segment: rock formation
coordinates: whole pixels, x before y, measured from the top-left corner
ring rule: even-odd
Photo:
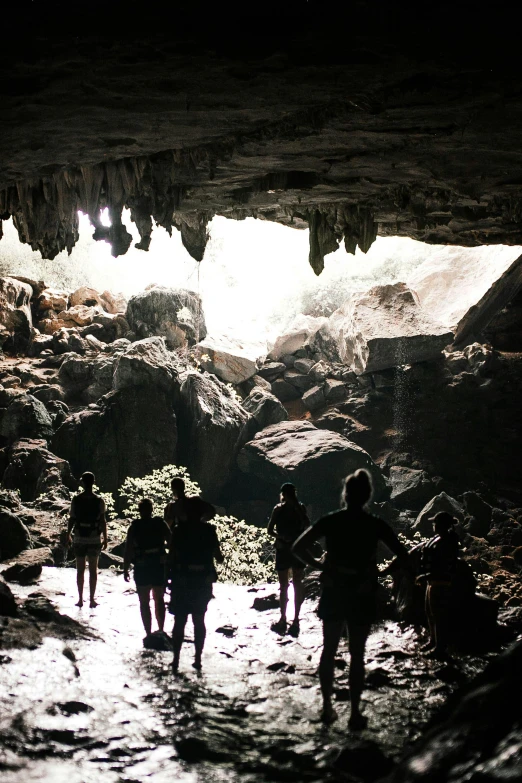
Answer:
[[[259,366],[264,360],[266,355],[266,347],[261,344],[244,341],[224,335],[209,337],[199,342],[196,348],[196,353],[204,369],[216,375],[224,381],[234,384],[240,384],[256,374]]]
[[[153,286],[146,291],[131,298],[128,303],[126,315],[131,328],[139,337],[144,338],[151,336],[161,336],[165,337],[168,348],[172,350],[193,345],[206,337],[206,329],[202,307],[199,296],[191,291],[170,289],[160,286]]]

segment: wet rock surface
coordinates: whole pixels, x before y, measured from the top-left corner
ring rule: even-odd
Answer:
[[[265,588],[244,588],[218,584],[207,615],[208,634],[202,674],[192,670],[192,632],[189,624],[178,677],[171,676],[171,653],[144,649],[135,590],[107,571],[100,575],[98,609],[74,608],[75,578],[71,569],[44,569],[43,580],[47,598],[29,588],[14,587],[39,624],[51,623],[48,599],[70,620],[68,626],[54,622],[45,640],[33,640],[34,650],[4,646],[0,668],[4,778],[9,783],[64,776],[73,783],[88,783],[102,776],[108,780],[199,780],[225,776],[229,780],[324,780],[347,774],[356,780],[372,780],[394,766],[458,683],[484,667],[484,658],[458,658],[448,667],[419,656],[413,634],[390,622],[376,628],[369,640],[367,657],[368,685],[362,701],[370,723],[360,735],[348,734],[346,645],[343,641],[336,664],[335,694],[340,720],[328,729],[318,722],[320,703],[317,669],[320,647],[320,626],[311,601],[306,601],[299,639],[274,634],[268,629],[277,616],[277,608],[259,612],[252,608],[254,600],[271,592]]]

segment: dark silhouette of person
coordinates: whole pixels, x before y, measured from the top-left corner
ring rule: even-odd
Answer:
[[[185,483],[183,479],[179,477],[174,477],[171,482],[172,499],[165,508],[164,513],[164,518],[170,529],[181,522],[187,521],[190,516],[197,518],[199,520],[210,521],[216,514],[214,507],[199,496],[187,496],[185,493]]]
[[[292,570],[292,579],[294,591],[294,619],[288,630],[289,634],[296,637],[299,633],[299,613],[304,598],[303,577],[304,569],[303,562],[292,553],[292,545],[304,530],[311,525],[304,505],[298,501],[296,487],[291,483],[286,483],[281,486],[280,493],[280,502],[273,509],[267,530],[268,535],[275,537],[275,564],[280,586],[280,620],[272,625],[272,630],[284,634],[287,629],[287,619],[286,615],[288,598],[289,574]]]
[[[97,582],[98,561],[101,550],[107,548],[107,524],[105,514],[106,510],[104,500],[93,492],[95,478],[93,472],[84,472],[80,479],[83,491],[72,498],[70,509],[68,527],[68,545],[73,544],[76,561],[78,594],[79,599],[76,605],[82,608],[86,560],[89,565],[90,608],[95,608],[97,604],[95,597]]]
[[[217,579],[217,573],[213,562],[223,563],[223,558],[215,526],[206,521],[209,504],[201,504],[195,502],[186,504],[186,518],[178,520],[177,524],[173,527],[169,555],[169,563],[171,594],[169,610],[174,616],[173,643],[174,655],[172,665],[175,674],[178,670],[181,650],[188,616],[192,615],[194,630],[195,656],[193,667],[200,671],[202,664],[202,654],[206,635],[205,616],[208,604],[213,595],[212,585]],[[186,499],[198,501],[199,497]]]
[[[364,659],[366,641],[375,617],[378,568],[376,556],[378,541],[382,542],[407,564],[407,552],[391,528],[382,520],[366,512],[365,506],[372,496],[371,476],[364,470],[359,470],[346,478],[342,499],[346,506],[323,517],[301,535],[294,545],[294,552],[305,562],[322,571],[321,581],[322,585],[318,614],[323,623],[323,649],[320,661],[319,672],[323,700],[322,721],[331,723],[337,716],[332,704],[334,662],[341,635],[346,624],[348,629],[350,656],[349,682],[351,706],[350,726],[354,731],[365,727],[367,720],[360,710],[360,701],[365,678]],[[313,558],[307,548],[320,537],[325,539],[326,556],[323,563]]]
[[[427,645],[427,653],[433,657],[446,658],[452,609],[453,586],[457,571],[460,541],[454,527],[457,521],[449,512],[439,512],[430,520],[433,524],[435,535],[423,546],[421,561],[420,574],[417,581],[421,583],[426,582],[425,607],[430,635],[430,639]]]
[[[163,633],[165,618],[165,602],[164,597],[166,582],[166,550],[165,546],[170,540],[171,533],[169,527],[162,518],[153,516],[153,502],[147,498],[143,498],[138,504],[139,518],[132,520],[127,533],[124,556],[124,578],[127,583],[130,579],[129,571],[130,563],[134,563],[134,578],[139,599],[141,616],[147,639],[151,635],[152,621],[150,603],[151,592],[154,600],[155,614],[159,631]]]

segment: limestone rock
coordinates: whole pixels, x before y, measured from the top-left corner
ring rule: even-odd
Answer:
[[[276,361],[286,354],[294,354],[298,349],[303,349],[324,324],[326,323],[327,319],[323,317],[319,317],[299,315],[292,323],[286,332],[276,339],[275,343],[269,354],[270,358]]]
[[[259,369],[258,374],[269,382],[271,383],[277,378],[281,376],[286,370],[286,365],[282,362],[271,361],[266,363]]]
[[[26,349],[31,337],[32,319],[30,303],[32,295],[32,289],[30,285],[9,277],[0,277],[0,326],[4,328],[0,332],[0,350],[3,346],[13,351],[20,351]]]
[[[314,411],[325,405],[325,398],[324,391],[322,386],[314,386],[302,395],[302,400],[307,410]]]
[[[305,358],[299,358],[294,360],[293,366],[295,370],[303,374],[308,374],[312,368],[316,364],[313,360]]]
[[[30,394],[23,394],[18,396],[11,402],[2,419],[0,426],[0,436],[4,443],[11,444],[20,438],[41,438],[48,440],[52,436],[53,430],[52,421],[43,403],[38,400]]]
[[[258,426],[261,429],[288,419],[288,414],[286,410],[279,400],[272,394],[264,389],[258,387],[253,389],[243,402],[243,407],[252,415]]]
[[[45,404],[53,400],[59,400],[64,401],[65,395],[60,385],[56,384],[40,384],[42,385],[35,386],[31,388],[31,395]]]
[[[96,307],[90,307],[82,304],[78,304],[58,313],[58,319],[72,326],[86,326],[92,324],[96,315],[99,313]]]
[[[336,340],[341,360],[359,374],[366,373],[437,358],[441,352],[453,339],[453,333],[433,320],[422,309],[415,294],[403,282],[391,285],[377,286],[364,293],[352,294],[346,301],[330,318],[330,329]]]
[[[103,308],[103,300],[99,292],[92,288],[87,286],[82,286],[70,294],[70,307],[72,308],[78,306],[84,306],[91,308],[98,306]]]
[[[60,383],[64,390],[67,399],[76,397],[92,383],[94,362],[90,359],[85,358],[73,353],[68,353],[62,362],[58,374]]]
[[[153,336],[163,336],[166,340],[167,347],[172,350],[194,345],[206,337],[206,327],[200,298],[196,293],[183,289],[175,289],[158,286],[154,286],[142,293],[135,295],[129,300],[126,312],[126,317],[132,330],[142,338]]]
[[[67,492],[61,491],[64,487],[69,490],[75,490],[78,484],[72,473],[68,462],[56,456],[48,450],[44,440],[21,438],[9,449],[8,464],[3,477],[3,486],[7,489],[15,489],[19,491],[22,501],[33,501],[42,495],[52,493],[67,496]]]
[[[247,436],[246,431],[251,416],[239,403],[230,389],[216,378],[206,373],[188,372],[184,379],[181,388],[180,414],[180,449],[183,459],[191,475],[200,485],[203,492],[215,497],[228,479],[235,462],[238,451],[242,446]]]
[[[345,399],[347,395],[347,390],[346,386],[342,381],[333,379],[327,379],[324,385],[324,393],[326,400],[330,403],[338,402]]]
[[[464,508],[457,500],[443,492],[434,497],[426,504],[419,514],[414,524],[413,529],[420,532],[424,536],[430,537],[434,534],[433,529],[433,525],[429,520],[438,513],[442,511],[448,512],[458,520],[462,520],[464,516]]]
[[[38,332],[32,335],[30,343],[28,350],[28,355],[32,357],[36,357],[43,351],[48,349],[52,349],[53,341],[52,336],[44,334]]]
[[[0,509],[0,560],[5,560],[16,556],[30,545],[31,539],[29,531],[18,515],[6,509]]]
[[[300,394],[297,388],[282,378],[277,378],[271,385],[271,390],[274,396],[275,396],[282,402],[290,401],[298,398]]]
[[[269,381],[262,377],[258,373],[250,378],[241,385],[241,388],[244,394],[248,395],[254,388],[259,388],[264,389],[269,392],[271,391],[271,385]]]
[[[2,576],[0,576],[0,616],[9,617],[15,617],[17,614],[17,609],[16,602],[11,590],[4,580]]]
[[[392,466],[390,469],[389,478],[391,486],[391,494],[390,498],[392,503],[399,508],[410,509],[414,509],[422,507],[432,498],[435,491],[435,486],[424,471],[398,466]]]
[[[144,386],[131,386],[108,394],[100,400],[99,404],[69,416],[55,434],[52,443],[53,452],[69,462],[76,476],[89,469],[95,473],[98,486],[105,491],[113,491],[119,488],[126,477],[146,475],[156,469],[176,462],[177,452],[177,423],[170,395],[156,385]]]
[[[314,380],[310,376],[301,374],[301,373],[294,370],[287,370],[283,377],[285,381],[293,386],[301,393],[310,389],[314,384]]]
[[[139,386],[154,386],[171,393],[178,385],[178,373],[173,361],[172,355],[167,351],[164,338],[158,337],[150,337],[134,343],[129,346],[121,356],[115,368],[113,382],[114,389],[119,390],[130,387]]]
[[[266,346],[256,343],[243,341],[224,335],[216,337],[207,337],[196,346],[196,354],[199,358],[204,369],[216,375],[224,381],[234,384],[239,384],[247,380],[256,374],[259,366],[264,361],[266,354]]]
[[[41,317],[45,317],[45,311],[52,310],[56,312],[67,310],[69,301],[69,296],[66,291],[52,288],[45,288],[37,299],[36,304],[36,309],[40,316]]]
[[[273,425],[258,433],[239,453],[238,464],[243,473],[252,473],[270,484],[278,486],[287,481],[294,483],[303,502],[319,505],[323,503],[331,505],[332,499],[340,495],[342,479],[358,468],[366,468],[374,481],[375,501],[384,496],[386,492],[384,479],[378,467],[364,450],[340,435],[327,430],[319,430],[310,422],[292,421]]]
[[[19,555],[2,573],[3,578],[10,582],[16,582],[25,585],[30,584],[37,580],[41,574],[43,566],[54,566],[54,561],[51,550],[47,547],[41,547],[39,548],[27,550]]]
[[[121,293],[113,294],[107,290],[101,293],[102,304],[106,312],[113,314],[125,313],[127,308],[127,298]]]

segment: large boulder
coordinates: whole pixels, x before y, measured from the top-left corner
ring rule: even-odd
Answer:
[[[0,560],[5,560],[14,557],[31,545],[31,539],[29,531],[18,515],[6,509],[2,508],[0,511]]]
[[[31,285],[9,277],[1,277],[0,282],[0,348],[4,347],[12,351],[18,351],[25,350],[30,340],[32,331],[31,299],[33,291]]]
[[[390,499],[393,504],[399,508],[408,509],[417,509],[423,507],[433,496],[436,489],[434,484],[430,479],[428,475],[423,471],[400,466],[391,466],[389,476],[389,482],[391,486],[391,494]]]
[[[46,547],[27,550],[16,557],[2,573],[5,580],[9,582],[17,582],[23,585],[27,585],[32,583],[40,577],[44,566],[54,566],[54,561],[53,556],[50,548]]]
[[[116,390],[137,386],[154,386],[171,393],[178,385],[178,372],[174,364],[172,355],[167,351],[164,338],[160,337],[149,337],[130,345],[120,357],[114,372],[113,385]]]
[[[292,354],[308,345],[314,338],[316,334],[327,322],[326,317],[319,317],[298,315],[283,334],[278,337],[269,353],[269,357],[277,362],[284,355]]]
[[[161,336],[165,337],[168,348],[172,350],[194,345],[206,337],[206,329],[203,311],[200,298],[196,293],[183,289],[176,289],[159,286],[154,286],[149,289],[132,297],[127,304],[126,317],[132,330],[141,338],[153,336]]]
[[[423,536],[429,537],[434,536],[433,525],[430,519],[434,517],[437,513],[444,511],[449,513],[459,521],[462,521],[465,515],[465,511],[464,506],[445,492],[441,492],[430,500],[419,513],[413,526],[414,530],[419,532]]]
[[[0,428],[0,439],[6,444],[11,444],[21,438],[33,438],[49,440],[53,433],[53,425],[52,420],[44,404],[29,394],[22,394],[13,399],[7,408],[1,421]]]
[[[0,616],[9,617],[15,617],[17,614],[17,608],[14,596],[10,588],[0,575]]]
[[[112,292],[106,290],[101,294],[101,298],[105,311],[112,314],[125,313],[127,308],[127,299],[122,293],[112,294]]]
[[[258,428],[261,429],[288,419],[288,413],[278,398],[265,389],[259,387],[255,387],[243,401],[243,406],[252,416],[255,421]]]
[[[215,498],[227,481],[234,466],[238,452],[247,438],[250,424],[250,414],[245,411],[232,390],[216,378],[207,373],[189,372],[185,377],[181,386],[180,417],[180,448],[183,462],[193,477],[200,485],[203,492]]]
[[[89,469],[95,473],[98,486],[105,491],[116,491],[127,476],[142,476],[166,465],[177,462],[177,423],[170,395],[156,385],[128,387],[108,394],[101,399],[98,404],[68,417],[56,433],[52,441],[53,452],[69,462],[76,476]]]
[[[291,421],[273,425],[259,432],[238,454],[238,466],[246,473],[252,473],[270,484],[278,486],[289,481],[295,484],[303,501],[332,510],[338,505],[343,478],[358,468],[367,469],[373,479],[375,500],[382,498],[386,492],[385,481],[379,469],[367,452],[339,434],[326,430],[319,429],[309,422]]]
[[[68,462],[52,454],[46,447],[46,442],[42,440],[22,439],[14,443],[9,450],[7,467],[3,476],[2,483],[4,488],[18,490],[22,501],[32,501],[41,496],[50,494],[67,496],[67,490],[76,490],[77,482],[72,473]]]
[[[377,286],[364,293],[353,293],[330,318],[330,331],[336,340],[341,360],[359,374],[366,373],[437,358],[445,347],[453,341],[453,333],[436,321],[423,311],[416,294],[403,283]]]
[[[56,312],[60,312],[68,308],[69,296],[66,291],[52,288],[45,288],[38,297],[35,304],[35,308],[40,318],[44,318],[46,311],[51,310]]]
[[[62,320],[69,328],[77,326],[86,326],[92,324],[96,315],[99,313],[99,308],[95,307],[78,304],[58,313],[58,319]]]
[[[95,306],[103,307],[103,301],[102,297],[97,290],[87,286],[82,286],[71,293],[69,300],[70,307],[82,306],[89,307],[97,307]]]
[[[244,341],[225,335],[214,337],[208,337],[197,345],[196,352],[203,368],[209,372],[214,374],[224,381],[237,385],[253,377],[266,357],[266,346],[259,343]]]

